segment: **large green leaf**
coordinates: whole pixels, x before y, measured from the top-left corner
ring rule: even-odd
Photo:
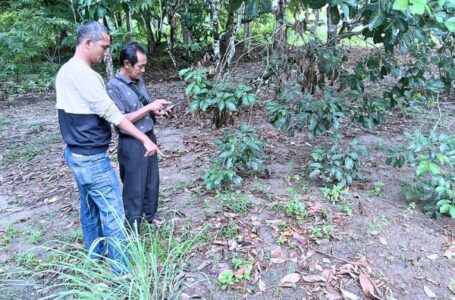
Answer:
[[[376,28],[382,25],[386,19],[386,17],[384,13],[380,10],[378,10],[378,11],[374,13],[369,23],[368,24],[368,29],[371,31]]]
[[[393,5],[393,9],[397,10],[404,11],[409,7],[409,0],[395,0]]]
[[[450,17],[452,18],[447,19],[444,23],[448,30],[454,33],[455,33],[455,17]]]

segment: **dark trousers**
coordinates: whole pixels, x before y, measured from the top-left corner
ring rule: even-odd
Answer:
[[[138,229],[142,218],[144,218],[148,221],[152,221],[158,208],[159,185],[159,175],[157,154],[150,157],[144,157],[145,149],[142,143],[134,138],[120,134],[118,145],[118,156],[120,171],[120,177],[123,183],[123,201],[126,220],[132,227],[136,221]],[[147,134],[155,144],[156,138],[152,131]]]

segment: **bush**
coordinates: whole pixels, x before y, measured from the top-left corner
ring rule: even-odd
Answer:
[[[417,130],[412,133],[404,133],[408,141],[408,146],[400,146],[391,150],[386,161],[386,163],[396,167],[400,167],[407,165],[415,169],[414,177],[411,182],[405,182],[401,187],[400,191],[408,201],[420,201],[424,203],[424,211],[430,215],[438,217],[443,213],[449,214],[453,218],[455,218],[455,178],[454,174],[455,152],[455,136],[452,134],[431,132],[429,136],[425,136],[421,131]]]
[[[338,96],[332,91],[326,90],[321,100],[314,101],[312,96],[308,94],[303,95],[297,91],[288,92],[280,91],[277,95],[275,101],[269,101],[266,106],[267,116],[267,120],[277,128],[288,133],[289,136],[293,136],[296,130],[301,132],[304,128],[308,128],[308,134],[311,139],[330,130],[338,130],[340,127],[340,122],[345,116],[345,106],[344,99]]]
[[[233,184],[237,186],[241,183],[241,176],[246,176],[260,173],[263,169],[263,163],[266,156],[263,149],[265,144],[257,137],[255,129],[250,128],[246,125],[242,125],[241,129],[237,131],[228,130],[221,140],[214,141],[220,153],[211,159],[211,166],[206,172],[204,180],[207,189],[211,190],[220,188],[222,186],[227,186]]]
[[[218,83],[213,83],[207,79],[208,69],[184,69],[179,72],[180,76],[185,80],[190,82],[185,92],[186,96],[191,100],[189,111],[193,113],[210,112],[212,115],[212,124],[217,128],[219,128],[233,122],[232,113],[242,106],[250,106],[257,101],[257,97],[251,87],[242,84],[236,85],[228,82]]]
[[[335,137],[332,141],[332,146],[328,148],[326,147],[317,147],[311,154],[312,158],[312,162],[310,165],[310,179],[315,179],[319,178],[328,183],[335,182],[341,187],[351,184],[355,179],[363,179],[361,171],[363,164],[361,158],[368,154],[367,150],[358,140],[354,139],[350,146],[346,148],[343,147],[340,142],[339,137]]]

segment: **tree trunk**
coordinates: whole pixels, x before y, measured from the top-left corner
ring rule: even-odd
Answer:
[[[220,43],[218,27],[218,1],[220,0],[209,0],[209,2],[211,13],[212,18],[213,34],[213,43],[212,45],[214,53],[216,70],[218,70],[220,63],[221,59],[220,48]]]
[[[115,73],[114,70],[113,62],[112,57],[110,52],[110,48],[106,51],[106,55],[104,57],[104,62],[106,66],[106,73],[107,79],[108,81],[113,78]]]
[[[246,54],[249,59],[250,57],[251,47],[252,41],[251,28],[252,26],[251,22],[249,22],[244,24],[244,51]]]
[[[170,3],[167,12],[167,16],[168,22],[170,26],[170,43],[169,48],[173,50],[176,41],[177,31],[177,18],[176,9],[177,1],[170,1]]]
[[[149,14],[144,14],[142,17],[145,27],[147,31],[147,46],[149,54],[153,53],[155,42],[154,34],[153,33],[153,29],[151,23],[151,18]]]
[[[230,67],[233,59],[234,58],[236,49],[235,48],[235,39],[238,32],[240,30],[241,22],[244,12],[244,4],[243,2],[238,10],[237,20],[236,25],[231,33],[231,35],[229,41],[228,49],[227,54],[227,58],[226,60],[228,69]]]
[[[131,42],[132,40],[132,19],[131,10],[128,5],[125,13],[126,13],[127,18],[127,32],[128,42]]]
[[[230,41],[230,39],[234,31],[235,21],[235,12],[229,10],[227,20],[225,26],[225,32],[222,41],[221,47],[223,50],[223,51],[227,52],[228,45]]]
[[[314,24],[313,30],[313,34],[316,38],[317,36],[317,32],[320,14],[320,10],[316,10]]]
[[[286,0],[273,0],[272,5],[272,11],[274,12],[276,21],[275,26],[274,33],[274,37],[273,48],[283,48],[286,44],[286,38],[284,32],[285,22]]]
[[[334,24],[332,18],[331,9],[330,5],[328,5],[326,10],[327,12],[327,44],[330,46],[336,46],[337,42],[337,24]]]

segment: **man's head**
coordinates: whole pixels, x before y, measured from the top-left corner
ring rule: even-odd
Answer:
[[[84,58],[91,65],[99,63],[102,61],[110,45],[110,39],[107,28],[103,25],[98,22],[94,21],[87,21],[82,23],[79,27],[77,31],[77,51],[80,51]]]
[[[145,72],[145,66],[147,65],[147,61],[146,50],[143,46],[136,42],[129,42],[123,46],[120,52],[120,60],[121,64],[122,72],[132,80],[138,80]]]

